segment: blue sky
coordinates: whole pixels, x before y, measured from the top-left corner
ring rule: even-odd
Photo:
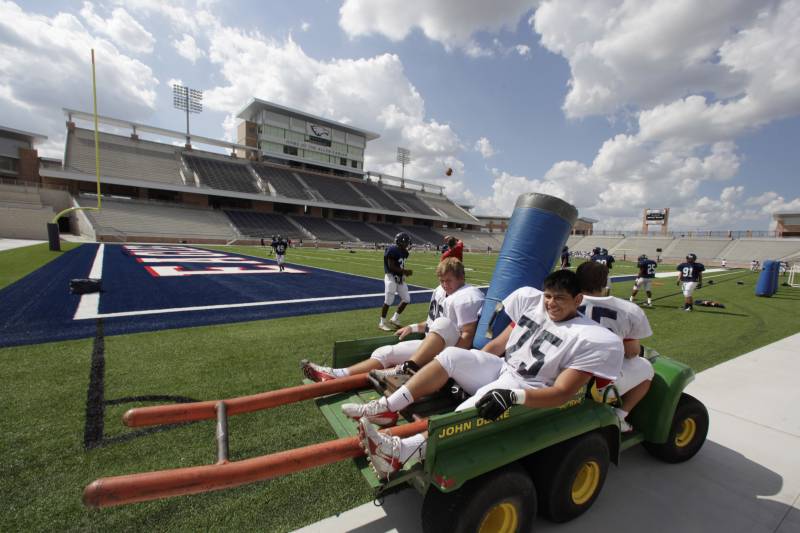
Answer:
[[[642,207],[672,207],[674,229],[767,229],[774,210],[800,211],[799,158],[796,144],[800,134],[800,0],[724,0],[710,6],[688,1],[623,2],[619,0],[578,1],[370,0],[239,2],[196,1],[0,2],[0,124],[48,134],[42,153],[59,156],[64,152],[63,106],[90,110],[89,48],[97,48],[100,113],[180,130],[184,117],[171,108],[171,79],[206,91],[206,110],[192,121],[194,133],[232,139],[235,113],[252,95],[381,133],[382,138],[368,146],[366,169],[399,174],[393,155],[397,146],[411,148],[414,160],[406,175],[445,185],[451,198],[474,205],[482,214],[508,214],[518,193],[534,191],[557,195],[577,205],[582,215],[600,219],[599,227],[637,229]],[[447,166],[456,170],[450,179],[443,174]]]

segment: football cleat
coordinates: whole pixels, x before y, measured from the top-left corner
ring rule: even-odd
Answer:
[[[362,443],[372,467],[375,472],[380,479],[388,480],[391,475],[401,469],[403,465],[400,460],[400,453],[401,441],[400,437],[387,435],[380,433],[374,425],[365,417],[359,420],[359,433],[363,439]]]
[[[300,363],[302,372],[307,379],[316,382],[322,382],[335,379],[337,378],[333,373],[333,368],[318,365],[303,358]]]
[[[350,418],[357,420],[365,418],[372,423],[382,427],[394,425],[398,419],[398,413],[389,410],[385,397],[365,403],[348,403],[342,404],[341,409],[344,414]]]
[[[392,327],[393,326],[397,329],[399,329],[403,327],[403,326],[399,321],[391,320],[390,319],[389,323]]]
[[[370,371],[369,375],[377,379],[381,379],[405,374],[402,364],[383,369],[375,369]]]
[[[380,322],[379,323],[378,328],[384,331],[395,331],[395,326],[394,328],[391,324],[387,322],[382,321]]]

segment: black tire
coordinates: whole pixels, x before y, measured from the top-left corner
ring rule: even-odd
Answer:
[[[424,533],[467,533],[481,531],[526,532],[531,530],[537,507],[536,492],[533,482],[524,468],[517,464],[512,464],[468,481],[459,490],[449,493],[444,493],[431,485],[424,499],[421,516]]]
[[[591,507],[599,495],[605,481],[609,464],[609,448],[607,440],[601,433],[592,432],[574,438],[549,448],[533,456],[528,463],[537,488],[540,514],[548,520],[559,523],[571,520],[582,514]]]
[[[693,457],[701,448],[706,440],[709,424],[709,419],[706,407],[697,399],[687,394],[683,393],[677,405],[668,437],[666,442],[662,444],[644,442],[643,445],[648,452],[655,457],[668,463],[678,463],[686,461]]]

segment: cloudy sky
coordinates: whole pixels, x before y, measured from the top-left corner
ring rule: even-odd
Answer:
[[[365,169],[397,174],[396,146],[410,148],[414,160],[406,175],[445,185],[451,198],[474,205],[480,214],[509,214],[519,193],[533,191],[555,194],[577,205],[582,215],[597,218],[602,228],[638,228],[643,207],[671,207],[673,229],[768,229],[773,211],[800,209],[800,0],[552,0],[340,0],[292,1],[136,0],[20,2],[0,1],[0,125],[42,133],[50,138],[40,149],[43,155],[62,157],[64,146],[64,107],[91,110],[90,49],[96,49],[99,113],[181,131],[185,117],[171,107],[171,83],[177,81],[205,91],[205,112],[193,120],[193,132],[212,137],[233,139],[236,112],[253,96],[381,133],[381,139],[369,145]],[[456,171],[448,179],[443,172],[450,166]]]

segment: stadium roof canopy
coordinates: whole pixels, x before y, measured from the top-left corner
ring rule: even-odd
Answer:
[[[14,138],[32,143],[46,140],[47,136],[40,134],[25,131],[7,127],[0,125],[0,137],[10,138]]]
[[[354,127],[350,125],[328,119],[291,108],[255,98],[251,98],[247,104],[236,114],[237,118],[255,122],[253,118],[260,110],[267,110],[304,119],[331,126],[344,131],[365,136],[367,141],[371,141],[380,137],[379,134],[366,130]]]

